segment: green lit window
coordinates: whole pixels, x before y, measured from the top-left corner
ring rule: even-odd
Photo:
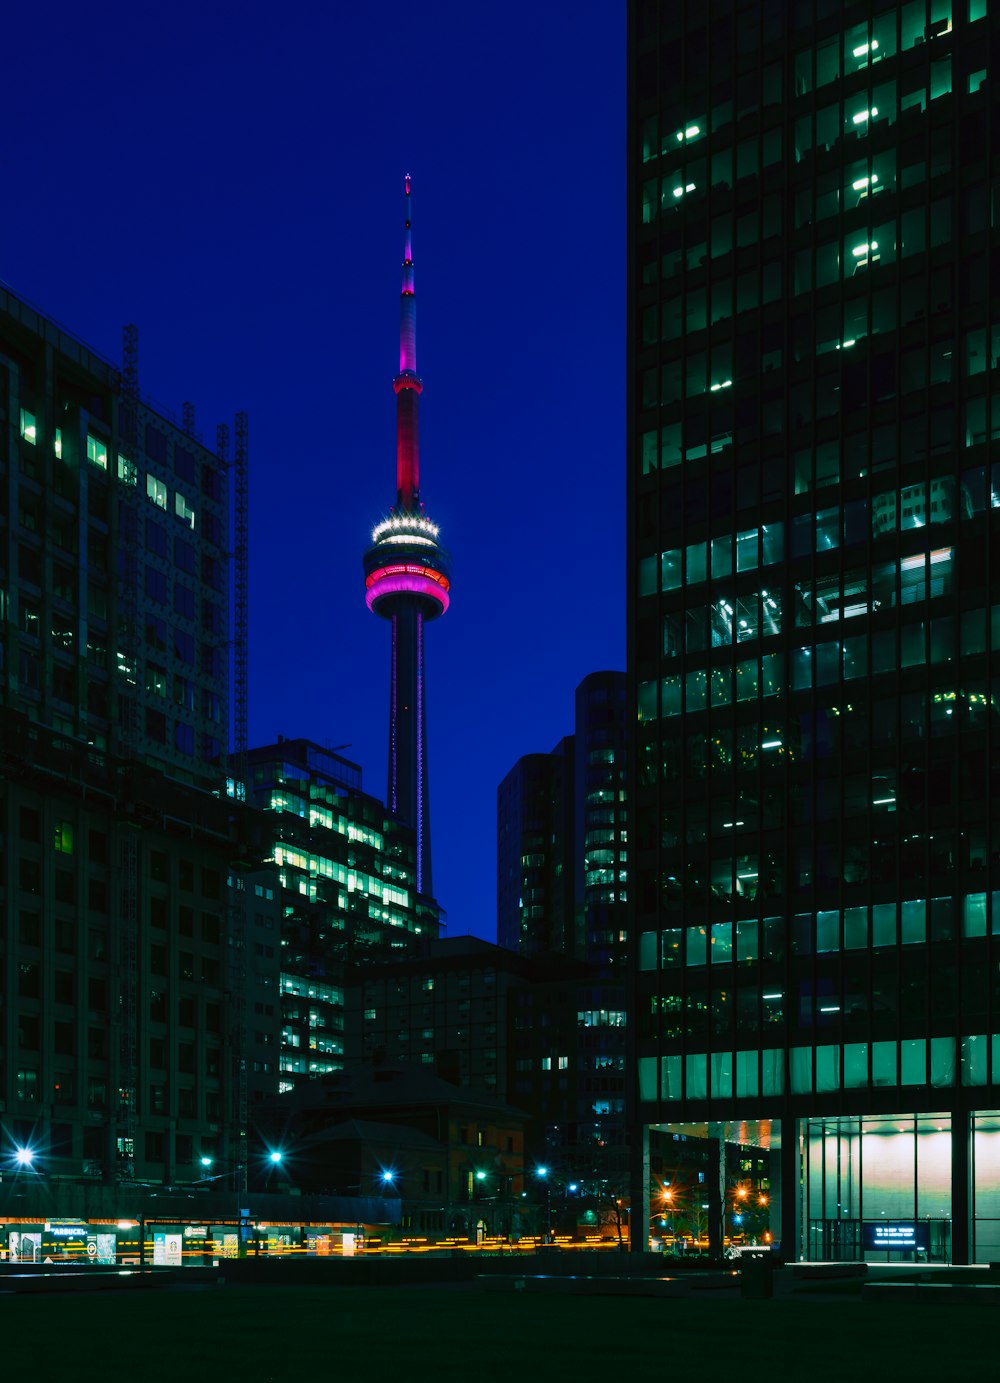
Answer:
[[[679,588],[681,584],[681,550],[669,550],[661,553],[661,585],[664,592]]]
[[[661,713],[663,717],[670,717],[680,715],[682,710],[682,678],[678,675],[663,677],[661,684]]]
[[[193,530],[195,526],[195,512],[193,508],[189,506],[184,496],[179,491],[175,495],[175,514],[189,527]]]
[[[845,75],[861,70],[889,55],[895,50],[894,23],[891,29],[888,24],[882,23],[878,35],[866,22],[852,27],[844,34],[844,69]]]
[[[33,445],[37,442],[37,424],[35,415],[22,407],[20,410],[20,432],[21,438]]]
[[[792,1094],[807,1094],[812,1093],[812,1047],[795,1047],[790,1050],[790,1068],[791,1090]]]
[[[62,459],[62,430],[56,427],[55,432],[54,451],[55,455],[58,459]]]
[[[166,509],[168,500],[166,485],[151,474],[147,474],[146,492],[149,499],[160,508]]]
[[[671,143],[675,146],[686,146],[704,137],[707,131],[707,123],[704,117],[699,117],[675,132],[671,141],[670,137],[665,135],[663,153],[667,152],[668,147]]]
[[[926,1059],[926,1039],[921,1039],[903,1040],[900,1044],[901,1067],[900,1080],[901,1085],[923,1085],[927,1082]]]
[[[107,446],[97,438],[88,433],[87,438],[87,460],[107,471]]]
[[[117,460],[117,477],[122,483],[133,485],[137,484],[137,470],[135,464],[119,454]]]
[[[55,827],[55,834],[54,845],[57,852],[73,855],[74,843],[72,823],[65,821],[57,821]]]

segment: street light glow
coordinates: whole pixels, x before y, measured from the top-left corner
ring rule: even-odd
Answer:
[[[395,1178],[394,1172],[390,1170],[383,1170],[382,1175],[382,1181],[385,1183],[392,1183]]]
[[[544,1178],[548,1175],[548,1170],[547,1166],[538,1166],[536,1170],[537,1177]]]
[[[484,1181],[487,1175],[485,1171],[479,1170],[475,1172],[476,1180],[480,1181]]]
[[[271,1163],[276,1165],[281,1163],[283,1159],[283,1154],[279,1151],[276,1150],[271,1152],[269,1156]]]
[[[210,1168],[213,1164],[213,1158],[210,1156],[201,1156],[200,1161],[203,1168]]]
[[[18,1166],[29,1167],[33,1164],[34,1154],[30,1148],[24,1147],[16,1148],[15,1159]]]

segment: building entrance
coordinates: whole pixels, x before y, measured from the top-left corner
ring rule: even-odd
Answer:
[[[809,1260],[849,1260],[879,1262],[949,1262],[951,1258],[952,1175],[951,1114],[893,1114],[805,1120],[803,1127],[805,1226],[803,1250]]]

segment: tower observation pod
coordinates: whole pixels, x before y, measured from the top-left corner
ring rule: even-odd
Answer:
[[[405,178],[405,228],[400,320],[400,369],[393,383],[397,406],[397,496],[388,517],[376,525],[364,562],[367,606],[391,624],[390,709],[387,804],[392,813],[415,828],[417,839],[417,891],[432,897],[424,645],[424,626],[448,610],[450,594],[449,560],[438,541],[439,531],[426,514],[420,498],[418,437],[418,402],[423,387],[416,366],[416,312],[411,224],[411,179]]]

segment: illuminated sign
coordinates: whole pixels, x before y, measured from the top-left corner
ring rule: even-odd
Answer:
[[[910,1222],[870,1222],[863,1225],[863,1247],[869,1251],[893,1251],[906,1250],[927,1251],[929,1247],[929,1225]]]

